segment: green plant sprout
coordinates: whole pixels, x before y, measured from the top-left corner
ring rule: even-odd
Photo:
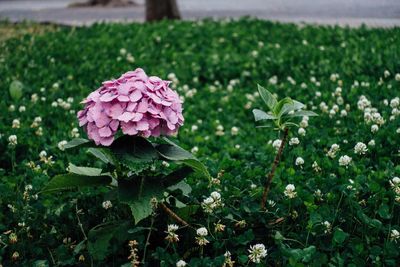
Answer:
[[[272,127],[276,130],[283,133],[280,146],[274,160],[270,173],[268,174],[263,193],[261,205],[261,209],[265,208],[267,198],[275,171],[278,165],[286,142],[290,127],[301,127],[293,121],[293,120],[299,117],[308,116],[319,116],[315,112],[304,110],[305,105],[298,101],[294,100],[289,97],[286,97],[278,101],[278,99],[270,92],[262,86],[258,85],[258,90],[261,97],[269,109],[268,113],[262,110],[258,109],[253,110],[254,117],[256,122],[261,121],[268,121],[272,123],[259,126],[259,128]]]

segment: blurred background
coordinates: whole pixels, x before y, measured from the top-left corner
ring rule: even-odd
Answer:
[[[251,16],[275,21],[290,22],[301,22],[322,24],[358,26],[364,24],[374,27],[391,27],[400,25],[400,0],[146,0],[39,0],[0,0],[0,20],[8,20],[14,22],[26,20],[72,25],[89,25],[96,22],[104,21],[123,22],[138,21],[155,20],[165,17],[171,18],[196,19],[209,17],[216,18]]]

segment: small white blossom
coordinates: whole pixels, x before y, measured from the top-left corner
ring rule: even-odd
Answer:
[[[346,155],[342,156],[339,159],[339,165],[342,166],[346,166],[346,167],[351,163],[352,159],[352,158]]]
[[[204,227],[200,227],[202,228],[198,228],[196,231],[196,234],[199,236],[204,237],[208,235],[208,232],[206,228]]]
[[[18,142],[17,141],[17,136],[15,135],[11,135],[8,137],[9,145],[12,146],[16,146]]]
[[[329,151],[327,152],[327,156],[331,157],[329,158],[334,158],[336,157],[336,153],[340,150],[340,146],[337,144],[332,144]]]
[[[20,123],[19,119],[14,119],[12,122],[12,128],[16,128],[16,129],[20,128]]]
[[[298,145],[300,142],[298,138],[296,137],[292,138],[289,140],[289,145],[293,146],[294,145]]]
[[[176,267],[183,267],[187,266],[187,264],[184,260],[180,260],[176,263]]]
[[[400,238],[400,232],[398,230],[394,229],[392,229],[390,235],[390,239],[393,241],[397,242]]]
[[[297,157],[295,161],[295,165],[298,166],[300,166],[304,164],[304,159],[300,157]]]
[[[233,135],[237,135],[239,131],[239,128],[234,126],[234,127],[231,128],[231,134]]]
[[[20,106],[18,110],[20,111],[18,112],[22,112],[21,113],[26,111],[26,107],[24,106]]]
[[[365,146],[367,145],[361,142],[359,142],[355,145],[354,149],[354,153],[357,154],[362,155],[366,154],[366,153],[368,150],[367,146]]]
[[[372,133],[376,133],[379,129],[379,126],[375,124],[371,126],[371,131]]]
[[[297,192],[295,192],[295,186],[293,184],[289,184],[285,187],[284,194],[284,195],[288,197],[289,198],[295,198],[297,196]]]
[[[277,151],[278,151],[281,145],[282,141],[279,139],[277,139],[273,141],[272,145],[276,150]]]
[[[102,207],[107,210],[111,208],[113,206],[110,200],[107,200],[102,203]]]
[[[305,136],[306,134],[306,130],[305,129],[300,127],[298,130],[298,134],[302,136]]]
[[[249,258],[251,262],[256,263],[260,263],[262,259],[264,259],[267,255],[267,250],[263,244],[257,244],[249,247],[251,248],[248,250],[249,254]]]
[[[58,145],[57,145],[60,150],[63,151],[65,150],[65,146],[68,142],[65,140],[63,140],[59,142]]]

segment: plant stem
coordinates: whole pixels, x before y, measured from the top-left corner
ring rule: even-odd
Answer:
[[[188,224],[186,221],[181,218],[169,208],[163,203],[161,202],[159,202],[160,207],[173,219],[179,223],[185,226],[190,226],[188,227],[194,228]]]
[[[275,157],[270,173],[268,174],[266,183],[264,188],[263,197],[262,195],[261,209],[264,210],[265,208],[266,203],[268,194],[269,193],[272,181],[273,178],[277,167],[279,163],[288,134],[288,128],[285,128],[279,149]]]
[[[145,245],[143,255],[142,260],[143,266],[145,263],[146,256],[147,250],[147,246],[148,248],[150,238],[152,231],[154,223],[154,214],[151,218],[151,223],[149,231],[147,236]]]

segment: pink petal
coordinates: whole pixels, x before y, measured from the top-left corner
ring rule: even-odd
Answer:
[[[137,90],[133,91],[130,95],[130,99],[132,102],[136,102],[142,98],[142,94],[140,90]]]
[[[131,120],[135,117],[134,113],[128,112],[124,112],[123,114],[118,117],[118,120],[125,122],[129,122]]]

